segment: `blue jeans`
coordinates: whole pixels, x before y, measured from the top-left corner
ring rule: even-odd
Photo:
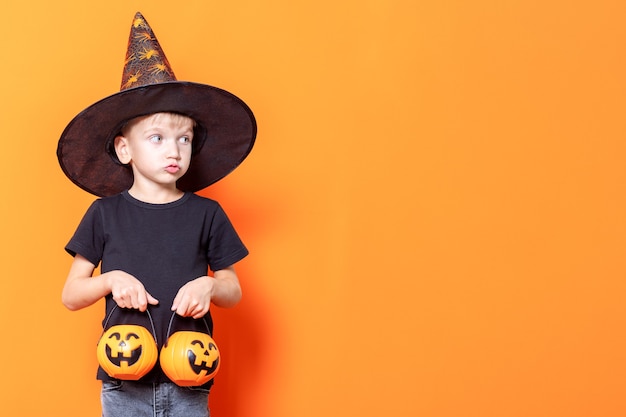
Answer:
[[[209,417],[208,402],[208,390],[199,388],[187,387],[180,387],[173,383],[139,383],[132,381],[103,381],[101,395],[103,417],[199,417]]]

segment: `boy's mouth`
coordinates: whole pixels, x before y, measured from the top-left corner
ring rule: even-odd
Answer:
[[[171,173],[175,173],[179,171],[180,169],[181,168],[177,165],[173,164],[172,165],[168,165],[165,169],[167,172]]]

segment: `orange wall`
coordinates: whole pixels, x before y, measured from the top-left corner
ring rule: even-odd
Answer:
[[[72,186],[59,169],[55,154],[58,136],[72,117],[88,105],[118,90],[129,27],[134,11],[141,10],[152,25],[178,77],[222,87],[242,97],[254,110],[259,122],[258,142],[249,159],[233,175],[202,193],[221,200],[253,254],[238,266],[246,297],[236,309],[215,311],[218,343],[225,361],[211,399],[214,417],[413,416],[444,417],[473,416],[625,416],[626,321],[626,150],[624,114],[626,107],[626,6],[623,1],[451,0],[185,1],[127,1],[3,2],[0,8],[2,166],[0,290],[0,402],[12,404],[21,416],[99,416],[99,384],[93,379],[101,304],[72,314],[61,306],[60,293],[71,258],[62,249],[93,197]]]

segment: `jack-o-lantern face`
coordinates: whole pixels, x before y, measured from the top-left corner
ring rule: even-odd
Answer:
[[[120,379],[129,380],[138,380],[152,369],[157,360],[158,354],[156,344],[152,335],[148,330],[141,326],[135,325],[116,325],[107,330],[102,336],[98,344],[97,351],[97,355],[100,366],[105,370],[109,376]]]
[[[194,373],[200,376],[203,371],[206,374],[212,374],[219,368],[219,354],[216,344],[209,341],[207,346],[200,340],[194,340],[191,342],[191,346],[187,351],[187,353],[189,364]]]
[[[181,386],[197,386],[202,385],[208,382],[216,375],[220,365],[220,355],[216,344],[212,338],[207,334],[190,331],[181,331],[173,334],[168,340],[161,350],[160,359],[161,368],[172,381]]]
[[[118,332],[114,332],[110,334],[109,339],[105,345],[105,353],[109,361],[120,368],[124,366],[127,368],[135,364],[141,356],[142,352],[142,345],[138,344],[139,336],[134,332],[128,332],[124,337]]]

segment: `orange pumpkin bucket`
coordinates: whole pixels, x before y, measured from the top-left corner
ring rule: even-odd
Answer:
[[[217,374],[220,364],[220,354],[217,346],[210,334],[209,326],[203,318],[207,329],[207,333],[192,331],[177,331],[170,336],[171,325],[176,314],[174,313],[169,324],[167,334],[167,340],[160,353],[160,366],[169,379],[180,386],[199,386],[207,383]]]
[[[153,332],[151,333],[143,326],[131,324],[114,325],[107,329],[106,327],[117,306],[113,307],[104,324],[105,329],[97,345],[97,356],[98,362],[104,371],[111,377],[123,380],[138,380],[149,372],[155,366],[158,356],[158,350],[156,342],[156,333],[150,313],[146,310]]]

